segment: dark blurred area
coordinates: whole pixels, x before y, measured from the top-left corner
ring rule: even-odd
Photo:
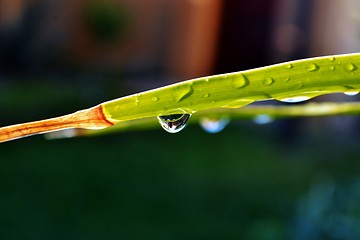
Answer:
[[[40,135],[0,145],[0,239],[246,239],[250,240],[291,239],[360,239],[360,175],[359,130],[358,117],[331,117],[277,121],[263,126],[247,121],[234,121],[220,133],[211,135],[194,125],[175,135],[158,130],[124,133],[108,136],[47,141]],[[360,50],[359,39],[360,3],[356,1],[298,0],[171,0],[0,0],[0,103],[1,111],[0,126],[57,116],[92,106],[101,102],[171,83],[201,76],[243,70],[285,61],[320,55],[356,52]],[[358,98],[339,94],[318,98],[314,101],[354,101]]]

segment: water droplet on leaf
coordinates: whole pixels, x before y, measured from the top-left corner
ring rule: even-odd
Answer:
[[[175,98],[176,102],[179,102],[185,99],[190,96],[193,92],[194,90],[192,86],[193,85],[189,83],[189,84],[180,85],[175,88],[173,92],[173,97]]]
[[[267,114],[260,114],[256,116],[255,117],[253,120],[255,123],[260,125],[267,124],[273,122],[274,119],[269,115]]]
[[[170,133],[176,133],[180,131],[185,127],[187,122],[191,115],[189,114],[172,114],[174,115],[163,116],[159,116],[157,117],[159,122],[163,129]]]
[[[200,125],[203,129],[205,131],[209,133],[217,133],[221,131],[229,124],[230,120],[229,118],[212,119],[210,118],[202,118],[200,121]]]
[[[269,78],[264,79],[262,83],[263,85],[268,86],[272,84],[273,84],[274,80],[275,79],[273,79],[269,77]]]
[[[351,72],[357,69],[356,65],[355,65],[351,63],[347,63],[344,67],[346,71]]]
[[[330,57],[329,60],[331,61],[335,61],[335,57]]]
[[[333,71],[335,70],[335,66],[330,66],[330,70]]]
[[[279,101],[289,103],[296,103],[306,101],[310,99],[310,97],[306,96],[295,96],[297,97],[292,97],[279,99]]]
[[[250,104],[254,102],[254,100],[240,99],[238,100],[236,100],[225,105],[222,107],[229,108],[239,108]]]
[[[344,94],[350,96],[354,96],[358,94],[360,92],[356,91],[347,91],[349,92],[344,92]]]
[[[300,82],[298,83],[294,83],[296,84],[292,85],[290,89],[293,90],[298,90],[303,88],[304,86],[304,84]]]
[[[152,103],[153,102],[155,102],[159,101],[159,98],[155,96],[151,98]]]
[[[292,69],[293,67],[293,65],[291,64],[287,64],[286,67],[288,69]]]
[[[319,68],[319,66],[313,63],[310,63],[307,67],[307,71],[310,72],[317,71]]]
[[[239,88],[245,87],[248,83],[248,81],[246,77],[242,74],[235,74],[237,75],[229,76],[224,76],[227,78],[231,78],[231,84],[233,87],[238,89]]]

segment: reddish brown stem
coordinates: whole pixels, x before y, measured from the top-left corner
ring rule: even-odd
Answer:
[[[108,127],[114,124],[106,119],[103,113],[101,104],[98,106],[80,111],[67,115],[49,119],[14,125],[0,128],[0,142],[10,141],[15,139],[32,135],[70,128],[100,129]]]

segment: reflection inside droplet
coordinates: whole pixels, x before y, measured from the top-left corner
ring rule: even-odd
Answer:
[[[200,125],[203,129],[205,131],[209,133],[217,133],[221,131],[229,124],[230,120],[229,118],[225,117],[218,119],[213,119],[205,117],[200,120]]]
[[[180,131],[185,127],[187,122],[191,115],[189,114],[172,114],[174,115],[160,116],[157,117],[159,122],[163,129],[170,133],[176,133]]]

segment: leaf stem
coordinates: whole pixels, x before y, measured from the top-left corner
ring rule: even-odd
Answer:
[[[46,133],[58,130],[70,128],[100,129],[108,127],[114,124],[105,119],[103,114],[101,105],[91,108],[75,112],[71,114],[53,118],[44,120],[31,122],[27,123],[18,124],[6,127],[0,128],[0,142],[4,142],[12,140],[23,137],[30,136],[34,134]]]

